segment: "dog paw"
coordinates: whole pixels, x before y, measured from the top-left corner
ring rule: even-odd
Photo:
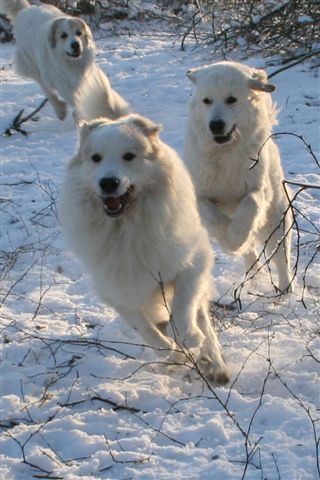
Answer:
[[[229,374],[225,365],[218,365],[213,362],[210,358],[206,356],[201,356],[197,363],[198,369],[208,382],[218,386],[222,386],[227,384],[230,379]]]
[[[250,231],[243,226],[231,224],[226,234],[226,238],[225,240],[227,248],[232,252],[237,252],[246,242],[249,236]]]
[[[202,332],[197,325],[193,325],[191,329],[185,326],[179,328],[179,333],[180,334],[176,333],[176,342],[178,346],[182,349],[186,348],[189,349],[196,349],[200,347],[204,340],[204,336]],[[176,324],[178,325],[180,324],[176,321]]]
[[[55,102],[54,107],[55,112],[59,120],[61,120],[61,121],[65,119],[67,112],[67,104],[63,101],[62,101],[59,100]]]
[[[230,379],[229,374],[225,368],[217,367],[208,375],[208,381],[213,383],[215,385],[219,386],[223,386],[229,383]]]
[[[294,281],[289,282],[291,283],[286,282],[282,285],[281,283],[277,288],[277,286],[275,287],[276,293],[280,294],[284,296],[288,294],[293,293],[295,284],[294,285]]]
[[[187,361],[187,357],[184,352],[180,351],[176,350],[178,351],[173,351],[169,356],[167,362],[167,366],[168,366],[173,369],[175,369],[180,366],[186,365]]]

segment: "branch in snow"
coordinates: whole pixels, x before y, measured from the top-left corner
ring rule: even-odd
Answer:
[[[12,136],[15,132],[20,133],[25,136],[29,135],[28,134],[27,131],[21,128],[21,125],[29,121],[29,120],[36,121],[38,120],[38,118],[34,116],[44,107],[48,100],[46,97],[37,108],[27,116],[23,117],[24,109],[20,110],[13,120],[11,126],[9,127],[4,131],[2,135],[5,136]]]
[[[294,227],[296,235],[296,256],[293,268],[293,274],[292,283],[296,277],[297,279],[301,246],[301,229],[298,220],[299,216],[307,220],[312,228],[312,232],[316,237],[316,241],[314,245],[314,250],[302,274],[303,287],[302,292],[301,301],[306,309],[306,305],[304,299],[306,287],[306,276],[310,267],[319,253],[320,249],[320,232],[315,223],[305,216],[297,206],[296,201],[301,193],[307,190],[319,190],[320,186],[316,184],[285,180],[283,180],[283,187],[288,201],[288,205],[282,216],[280,224],[274,229],[266,240],[263,248],[257,260],[245,274],[244,280],[236,288],[234,294],[235,301],[241,310],[241,294],[244,286],[256,276],[264,267],[268,268],[270,279],[273,286],[276,290],[276,287],[273,281],[270,267],[270,263],[273,257],[280,247],[282,242],[279,242],[277,247],[271,255],[267,255],[267,247],[274,234],[280,228],[284,229],[281,241],[285,239]],[[316,165],[320,169],[320,163],[310,144],[300,135],[290,132],[277,132],[270,135],[260,148],[256,158],[252,158],[253,164],[249,169],[253,169],[260,161],[262,151],[264,147],[271,138],[276,138],[282,135],[291,136],[300,140],[305,146]],[[292,217],[292,221],[286,231],[284,228],[286,218],[290,213]],[[297,187],[292,197],[287,186]],[[275,296],[282,296],[281,292]]]

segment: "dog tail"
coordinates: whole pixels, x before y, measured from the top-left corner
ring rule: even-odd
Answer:
[[[15,20],[15,18],[18,14],[21,11],[32,6],[30,4],[27,0],[0,0],[0,12],[6,15],[11,19],[9,20]]]
[[[129,104],[112,88],[107,76],[100,68],[97,64],[93,64],[93,69],[89,69],[76,95],[76,108],[78,119],[88,121],[100,117],[108,118],[113,120],[119,118],[128,114],[130,110]]]

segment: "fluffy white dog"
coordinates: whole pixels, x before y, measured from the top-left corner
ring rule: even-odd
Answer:
[[[159,126],[139,115],[130,115],[113,122],[106,119],[98,119],[81,127],[79,150],[68,165],[62,189],[59,213],[64,232],[70,246],[84,264],[91,276],[97,292],[103,301],[114,307],[141,335],[148,345],[172,354],[171,360],[184,361],[185,357],[171,351],[183,346],[192,348],[201,369],[208,379],[218,384],[224,384],[229,380],[217,337],[208,316],[208,301],[211,290],[211,273],[213,258],[208,235],[201,223],[196,204],[196,198],[190,177],[176,153],[159,139]]]
[[[235,62],[221,62],[190,70],[186,74],[195,85],[190,107],[185,152],[185,161],[189,168],[194,182],[200,210],[206,224],[223,249],[229,253],[243,255],[247,271],[257,266],[257,242],[266,246],[267,254],[271,256],[278,273],[278,288],[282,293],[292,289],[292,278],[290,267],[291,236],[289,231],[291,226],[291,216],[288,210],[288,203],[282,183],[283,173],[278,148],[270,137],[273,125],[276,124],[276,111],[269,93],[276,88],[267,81],[266,73]]]
[[[18,73],[36,81],[40,86],[52,105],[58,118],[63,121],[67,112],[67,104],[71,105],[74,111],[75,120],[95,118],[101,114],[115,118],[128,112],[128,105],[111,87],[108,79],[95,63],[95,47],[90,29],[82,19],[66,15],[61,11],[52,5],[31,6],[27,0],[1,0],[1,11],[7,14],[13,22],[17,48],[16,55],[16,64]],[[85,103],[90,105],[92,79],[96,77],[96,83],[103,86],[103,94],[98,94],[98,99],[87,111],[81,103],[82,97],[87,98],[84,94],[88,89],[88,99]],[[95,111],[94,107],[99,103],[99,110]]]

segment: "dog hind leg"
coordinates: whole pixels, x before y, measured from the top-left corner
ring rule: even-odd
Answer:
[[[149,315],[142,311],[133,311],[125,309],[118,309],[118,312],[122,315],[125,320],[130,326],[135,328],[144,340],[148,346],[165,351],[162,353],[166,354],[175,348],[175,344],[173,340],[163,333],[163,329],[159,329],[156,325],[152,324],[151,318],[149,320]]]
[[[291,232],[287,232],[287,224],[284,229],[282,225],[276,230],[274,232],[267,242],[267,251],[268,255],[272,260],[277,269],[278,275],[278,289],[283,293],[288,293],[293,291],[293,287],[292,276],[290,265],[291,241]]]
[[[259,265],[258,264],[258,258],[257,251],[253,248],[251,248],[243,254],[243,257],[244,263],[246,274],[247,272],[250,276],[254,274],[257,270]]]

